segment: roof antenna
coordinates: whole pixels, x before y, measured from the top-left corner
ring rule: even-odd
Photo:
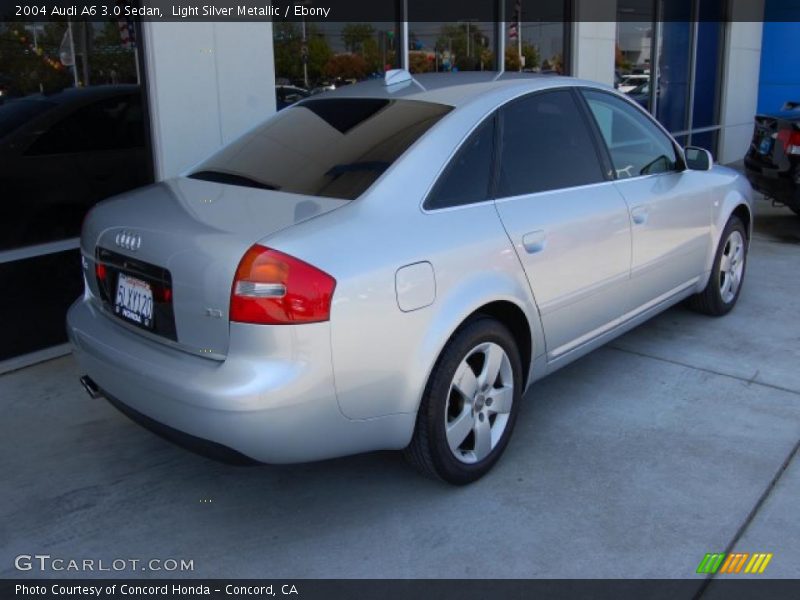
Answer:
[[[386,72],[384,78],[384,86],[399,89],[397,86],[404,84],[403,87],[413,82],[424,91],[427,91],[426,88],[413,77],[410,72],[405,69],[392,69],[387,71]]]

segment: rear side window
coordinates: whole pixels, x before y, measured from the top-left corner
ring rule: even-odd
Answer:
[[[618,178],[622,179],[671,171],[677,169],[677,159],[674,146],[671,141],[650,119],[629,103],[608,93],[583,90],[584,95],[608,149]]]
[[[287,108],[221,150],[198,167],[191,177],[300,194],[348,199],[356,199],[415,142],[451,110],[450,106],[419,101],[364,98],[334,98],[330,99],[308,99]]]
[[[468,138],[458,151],[438,181],[425,204],[426,209],[439,209],[484,201],[490,198],[495,130],[495,119],[493,115],[482,123]]]
[[[515,101],[500,110],[502,138],[499,157],[500,162],[497,186],[497,197],[507,197],[590,184],[604,180],[603,170],[585,120],[572,94],[565,90],[534,94]]]

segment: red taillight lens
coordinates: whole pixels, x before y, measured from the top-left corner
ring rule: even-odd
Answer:
[[[792,129],[783,129],[777,133],[777,138],[781,143],[786,154],[800,155],[800,131]]]
[[[230,313],[230,321],[263,324],[291,324],[327,321],[330,317],[331,301],[336,282],[330,275],[296,258],[259,245],[254,245],[246,253],[239,263],[232,287]]]
[[[100,263],[96,263],[95,270],[97,279],[101,282],[105,283],[106,275],[106,266]]]

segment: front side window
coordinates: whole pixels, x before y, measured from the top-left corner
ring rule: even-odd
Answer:
[[[309,99],[287,108],[218,152],[199,166],[190,177],[207,180],[300,194],[347,199],[356,199],[418,139],[451,110],[450,106],[420,101],[367,98],[332,98],[328,99]]]
[[[495,130],[495,120],[493,116],[482,123],[467,139],[445,170],[425,203],[426,209],[438,209],[480,202],[490,198]]]
[[[625,101],[608,93],[582,90],[607,147],[618,179],[625,179],[645,175],[675,171],[678,165],[675,149],[669,137],[665,134],[645,115]]]
[[[586,122],[571,92],[566,89],[548,92],[537,93],[515,101],[501,109],[502,137],[499,156],[500,163],[497,190],[497,197],[506,197],[591,184],[603,181],[604,177],[602,168]]]

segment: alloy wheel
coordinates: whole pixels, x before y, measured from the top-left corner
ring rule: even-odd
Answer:
[[[445,414],[445,430],[448,445],[455,458],[464,463],[471,464],[485,459],[499,443],[507,426],[514,397],[514,384],[512,367],[509,357],[500,345],[487,341],[475,347],[463,359],[456,370],[450,387]]]
[[[731,303],[735,298],[741,284],[744,269],[746,244],[742,234],[737,230],[732,231],[725,244],[720,262],[719,273],[719,282],[720,296],[725,304]]]

